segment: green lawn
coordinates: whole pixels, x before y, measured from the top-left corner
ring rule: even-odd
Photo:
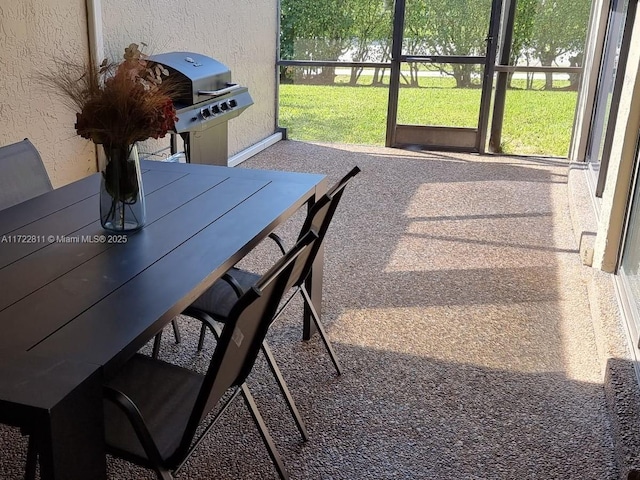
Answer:
[[[307,141],[384,145],[386,122],[388,91],[387,87],[354,86],[291,85],[285,84],[280,86],[280,125],[288,128],[289,138]],[[515,154],[533,154],[565,157],[568,152],[577,93],[565,91],[508,90],[502,140],[503,152]],[[480,89],[455,89],[449,79],[424,79],[429,81],[429,88],[401,88],[399,98],[398,123],[466,127],[477,127],[480,95]]]

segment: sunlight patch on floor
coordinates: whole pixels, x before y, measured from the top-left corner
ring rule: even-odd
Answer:
[[[435,221],[413,221],[407,226],[405,234],[400,237],[384,271],[418,271],[460,269],[497,268],[517,268],[531,266],[547,266],[555,264],[554,254],[556,250],[546,232],[541,232],[534,223],[521,218],[481,218],[483,219]]]
[[[394,352],[400,356],[417,357],[448,363],[470,365],[523,373],[542,373],[555,372],[584,381],[598,382],[599,378],[590,362],[583,363],[577,362],[567,366],[565,362],[565,345],[557,325],[568,320],[560,318],[564,313],[555,301],[506,305],[492,305],[385,308],[371,308],[345,311],[336,322],[331,325],[330,334],[334,341],[362,348]]]
[[[419,186],[414,193],[404,212],[405,216],[414,219],[426,218],[443,220],[458,217],[462,219],[480,215],[488,217],[509,214],[524,215],[532,213],[540,214],[549,212],[548,202],[544,205],[537,204],[535,200],[539,197],[540,182],[516,181],[505,179],[499,182],[491,178],[469,178],[468,181],[425,183]]]

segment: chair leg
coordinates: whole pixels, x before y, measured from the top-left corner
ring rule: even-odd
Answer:
[[[329,340],[325,330],[320,320],[317,312],[305,287],[301,285],[300,291],[311,313],[314,322],[317,328],[321,338],[337,371],[338,375],[342,375],[342,369],[335,352]]]
[[[308,441],[308,434],[303,420],[298,410],[293,398],[283,377],[269,346],[266,341],[263,341],[262,347],[261,347],[271,371],[277,382],[281,392],[293,417],[297,427],[304,441]]]
[[[182,343],[181,342],[181,334],[179,328],[179,326],[175,317],[172,321],[172,325],[176,344]]]
[[[35,439],[35,435],[31,434],[29,437],[27,455],[25,473],[25,480],[36,480],[36,473],[38,458],[38,451],[37,444]]]
[[[285,468],[283,461],[279,453],[264,421],[258,409],[254,399],[245,382],[241,386],[242,395],[254,421],[258,427],[261,436],[266,446],[271,459],[273,462],[281,480],[289,480],[289,475]]]
[[[162,331],[160,331],[154,339],[154,343],[152,351],[152,358],[157,359],[161,345]],[[171,321],[176,344],[181,343],[181,335],[178,324],[176,318]]]
[[[198,351],[202,350],[204,346],[205,337],[207,330],[207,326],[203,323],[201,327],[198,344]]]
[[[152,358],[157,359],[158,357],[159,352],[161,343],[162,334],[162,330],[155,336],[152,351]]]
[[[158,480],[175,480],[175,477],[168,471],[164,469],[159,468],[155,468],[155,470]]]

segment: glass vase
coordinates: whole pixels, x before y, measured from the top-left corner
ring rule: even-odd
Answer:
[[[101,225],[104,229],[115,232],[127,232],[136,231],[144,226],[146,218],[145,201],[137,145],[102,145],[104,155],[101,159],[100,210]]]

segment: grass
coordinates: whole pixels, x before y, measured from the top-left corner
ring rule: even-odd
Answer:
[[[289,138],[306,141],[384,145],[385,138],[388,92],[388,87],[332,85],[286,85],[280,85],[280,125],[288,128]],[[505,153],[518,154],[529,154],[565,157],[568,153],[577,94],[571,91],[509,90],[507,94],[502,139],[502,148]],[[477,127],[480,98],[480,89],[456,89],[451,79],[427,77],[421,80],[421,88],[401,88],[399,96],[398,123],[466,127]]]

